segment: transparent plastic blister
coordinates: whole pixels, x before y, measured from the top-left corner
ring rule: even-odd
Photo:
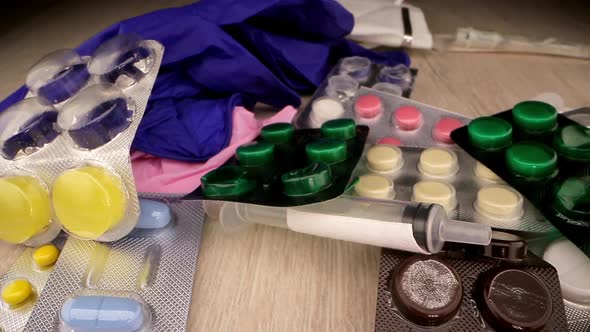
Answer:
[[[298,128],[318,128],[326,121],[341,118],[352,118],[353,97],[361,90],[368,89],[368,91],[381,91],[387,93],[401,95],[408,97],[411,92],[417,71],[402,64],[391,67],[380,65],[373,63],[367,58],[355,56],[356,57],[343,58],[332,70],[320,85],[303,110],[296,117],[293,122]],[[321,98],[328,100],[324,106],[320,103],[315,103],[316,106],[320,106],[321,110],[314,112],[314,102]]]
[[[579,109],[573,110],[562,113],[560,113],[564,115],[572,120],[577,122],[588,128],[590,128],[590,108],[581,108]]]
[[[204,218],[204,211],[200,202],[152,194],[142,196],[142,203],[146,204],[145,198],[149,197],[148,204],[155,205],[154,210],[147,205],[142,211],[142,216],[152,220],[158,226],[137,228],[123,239],[112,243],[100,243],[92,241],[84,241],[71,237],[67,240],[60,258],[23,331],[86,331],[89,325],[111,331],[185,331],[187,322]],[[163,213],[172,219],[166,223],[154,220]],[[161,206],[168,206],[169,212],[162,211]]]
[[[48,188],[53,209],[57,206],[54,193],[55,181],[60,180],[62,203],[70,205],[76,223],[83,225],[82,219],[102,217],[105,213],[91,213],[92,209],[84,209],[79,207],[95,207],[91,202],[99,196],[103,198],[95,203],[109,211],[114,208],[124,212],[119,214],[122,218],[107,223],[113,227],[95,232],[77,232],[64,228],[73,236],[105,242],[115,241],[123,237],[133,229],[139,217],[139,205],[129,158],[129,150],[151,93],[165,49],[157,41],[140,41],[141,46],[150,50],[151,63],[142,77],[137,77],[133,84],[121,90],[118,86],[108,83],[91,84],[54,107],[47,105],[38,97],[28,97],[0,114],[0,127],[9,128],[2,131],[3,135],[11,137],[0,137],[3,158],[0,158],[0,179],[6,178],[16,170],[27,172],[38,178]],[[21,242],[30,245],[38,245],[50,241],[58,232],[48,234],[49,228],[40,233],[37,241],[26,240]],[[77,58],[68,51],[66,59],[58,64],[62,66],[72,65]],[[52,225],[62,225],[58,212],[52,219]],[[111,43],[125,37],[119,36],[105,43]],[[103,54],[107,53],[99,47],[98,53]],[[84,204],[75,207],[74,201]],[[54,88],[60,84],[53,82]],[[0,240],[4,240],[0,233]]]
[[[19,303],[7,303],[4,298],[0,300],[0,331],[20,331],[26,324],[47,282],[54,267],[55,261],[59,255],[59,248],[63,247],[64,237],[55,240],[55,245],[51,244],[44,247],[50,248],[50,253],[44,252],[39,252],[44,248],[26,248],[21,255],[4,275],[0,277],[0,290],[4,291],[7,287],[11,287],[17,286],[10,296],[10,300],[13,301],[15,296],[20,296],[23,300]],[[15,281],[23,283],[25,285],[13,285]],[[24,292],[30,293],[22,295]]]
[[[382,251],[379,277],[375,326],[375,331],[544,331],[568,331],[568,327],[557,274],[555,269],[532,254],[526,254],[526,247],[517,242],[498,244],[492,244],[483,250],[472,247],[465,249],[454,248],[444,253],[427,256],[386,249]],[[511,253],[510,260],[505,254]]]
[[[78,92],[91,81],[91,77],[88,71],[87,65],[89,58],[80,56],[76,51],[69,49],[65,49],[52,52],[44,57],[31,67],[26,78],[26,84],[30,91],[41,98],[48,103],[56,105],[62,103],[70,98]]]
[[[316,98],[307,106],[296,121],[298,125],[313,127],[319,126],[325,122],[335,118],[353,118],[360,124],[364,124],[370,127],[368,142],[374,144],[382,140],[396,141],[398,145],[409,146],[427,147],[431,146],[454,147],[454,143],[450,138],[450,132],[454,129],[470,122],[469,118],[461,115],[443,110],[383,91],[365,87],[361,87],[352,99],[342,102],[329,96]],[[387,90],[390,83],[381,83],[380,90]]]
[[[553,226],[540,215],[531,203],[484,168],[466,153],[460,150],[437,147],[430,148],[406,147],[394,147],[387,145],[379,144],[372,147],[367,146],[363,155],[353,174],[353,179],[360,179],[354,183],[355,190],[348,193],[372,199],[379,199],[436,203],[444,206],[450,217],[461,221],[483,223],[499,229],[545,233],[554,230]]]

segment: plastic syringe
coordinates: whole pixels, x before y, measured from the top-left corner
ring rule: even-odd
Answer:
[[[254,223],[281,227],[302,233],[329,238],[419,253],[436,253],[441,251],[445,242],[450,242],[486,245],[490,244],[492,231],[490,225],[452,220],[448,218],[443,207],[436,204],[370,200],[353,196],[344,196],[336,199],[320,203],[298,207],[271,207],[229,202],[225,202],[221,208],[219,218],[223,226],[232,227]]]

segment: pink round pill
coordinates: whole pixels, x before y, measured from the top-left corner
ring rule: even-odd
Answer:
[[[401,141],[395,138],[390,136],[380,138],[377,142],[377,144],[382,144],[396,146],[401,146]]]
[[[409,131],[416,130],[421,126],[423,121],[423,117],[421,111],[417,108],[413,106],[406,105],[398,108],[393,114],[393,120],[400,130]]]
[[[439,142],[448,144],[452,144],[454,143],[450,135],[452,131],[465,125],[462,122],[456,119],[452,118],[443,118],[434,126],[432,134],[434,139]]]
[[[357,115],[362,118],[369,119],[376,117],[383,112],[383,108],[382,103],[379,97],[373,95],[367,94],[369,95],[364,95],[357,98],[354,108]]]

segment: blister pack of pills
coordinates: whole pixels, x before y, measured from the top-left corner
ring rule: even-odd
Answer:
[[[57,262],[32,312],[24,331],[182,331],[186,329],[204,217],[202,202],[163,197],[153,194],[149,199],[142,197],[140,201],[142,214],[136,228],[125,238],[112,243],[102,243],[69,237]]]
[[[325,125],[320,129],[295,129],[293,125],[288,123],[272,124],[264,127],[256,142],[243,145],[237,149],[235,157],[226,164],[203,176],[201,186],[186,197],[222,201],[231,201],[269,206],[283,207],[303,205],[320,202],[338,197],[345,191],[351,175],[362,153],[369,130],[366,126],[357,126],[352,119],[340,119]]]
[[[495,232],[491,244],[485,247],[452,248],[447,252],[426,256],[387,249],[383,249],[381,258],[376,315],[375,331],[543,331],[568,331],[565,313],[558,276],[554,268],[531,253],[527,253],[526,242],[511,234]]]
[[[43,290],[63,247],[66,237],[62,236],[55,239],[53,243],[47,244],[37,248],[26,248],[21,255],[11,267],[0,279],[0,288],[1,292],[0,305],[0,331],[21,331],[27,322],[34,307],[39,297]]]
[[[354,191],[356,195],[372,199],[387,199],[431,203],[435,203],[444,207],[449,217],[462,221],[484,223],[499,229],[533,232],[546,232],[554,230],[553,226],[541,216],[531,203],[518,192],[507,185],[497,176],[462,150],[439,147],[424,148],[412,147],[398,147],[385,144],[378,144],[367,148],[352,177],[358,179],[354,185]]]
[[[469,125],[453,131],[452,136],[453,140],[470,154],[520,192],[538,209],[545,218],[590,256],[590,129],[558,113],[554,107],[546,103],[537,101],[525,101],[516,105],[510,110],[491,116],[474,119]],[[585,116],[585,112],[573,112],[569,116]]]
[[[399,96],[363,87],[357,91],[355,96],[344,104],[328,98],[320,98],[311,101],[307,108],[302,112],[297,122],[310,121],[316,117],[322,117],[322,122],[337,118],[346,117],[355,119],[360,124],[364,124],[370,127],[368,142],[372,144],[381,143],[396,145],[425,147],[436,146],[449,147],[455,145],[450,136],[451,131],[472,121],[464,116],[427,105]]]
[[[326,121],[339,118],[352,117],[349,110],[354,100],[352,100],[359,90],[368,89],[372,91],[382,91],[394,95],[409,97],[418,71],[402,64],[392,67],[374,64],[368,58],[356,57],[343,58],[332,70],[318,88],[302,112],[298,114],[294,120],[294,124],[299,128],[319,128]],[[314,104],[316,100],[320,101]]]
[[[139,205],[129,157],[130,147],[146,107],[164,52],[163,46],[155,41],[145,41],[136,35],[118,35],[98,48],[92,57],[81,57],[72,50],[63,50],[49,54],[32,67],[26,79],[30,92],[28,97],[0,113],[0,195],[0,239],[11,243],[35,246],[49,242],[58,235],[61,229],[78,238],[109,242],[122,238],[134,228],[139,216]]]

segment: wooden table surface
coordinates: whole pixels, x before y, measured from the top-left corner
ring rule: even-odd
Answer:
[[[367,331],[373,330],[380,248],[320,238],[265,226],[254,226],[238,233],[226,233],[216,221],[206,222],[192,298],[192,304],[188,328],[192,331]],[[424,51],[410,51],[414,67],[420,69],[412,99],[471,116],[489,114],[507,109],[516,103],[544,92],[554,92],[562,96],[568,107],[590,106],[590,61],[552,57],[503,54],[465,54]],[[72,47],[112,22],[159,8],[184,3],[189,1],[130,1],[120,2],[112,1],[62,1],[37,11],[23,19],[25,23],[0,29],[0,96],[6,95],[21,84],[28,67],[42,55],[55,48]],[[590,44],[588,12],[582,2],[519,2],[515,5],[508,1],[480,2],[455,0],[442,2],[416,1],[424,10],[433,33],[450,32],[461,25],[525,35],[550,36]],[[0,273],[4,273],[23,249],[0,242]]]

